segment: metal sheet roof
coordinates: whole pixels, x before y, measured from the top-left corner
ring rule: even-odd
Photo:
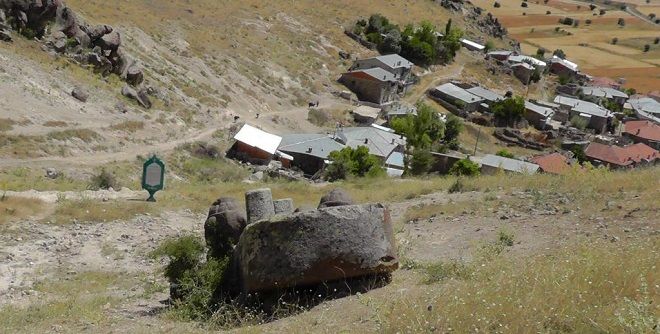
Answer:
[[[618,90],[608,87],[604,87],[586,86],[581,89],[585,95],[589,95],[599,97],[611,98],[615,97],[619,97],[628,98],[628,95]]]
[[[507,171],[530,174],[534,174],[537,173],[540,167],[538,165],[514,159],[507,158],[494,155],[485,155],[481,160],[481,164],[484,165],[503,169]]]
[[[376,57],[375,58],[388,66],[392,68],[409,68],[413,66],[413,63],[397,54],[391,54],[387,55],[384,55]]]
[[[247,124],[246,123],[234,137],[234,139],[250,146],[258,148],[262,150],[271,154],[275,153],[282,140],[282,137],[269,133]]]
[[[453,97],[467,103],[481,102],[485,99],[471,93],[466,90],[455,85],[451,83],[446,83],[437,87],[434,89],[449,96]]]
[[[476,49],[482,50],[485,49],[485,46],[475,42],[465,39],[460,39],[460,42],[464,44],[466,44]]]
[[[332,139],[330,136],[322,134],[291,134],[283,136],[282,141],[278,149],[283,152],[305,154],[323,159],[327,159],[329,154],[333,151],[342,150],[345,146]]]
[[[525,101],[525,106],[526,110],[532,111],[545,117],[551,117],[554,113],[554,111],[550,108],[534,104],[534,103],[527,101]]]
[[[467,91],[486,100],[495,102],[496,101],[503,100],[504,98],[502,95],[480,86],[476,86],[469,89],[467,89]]]
[[[509,62],[520,63],[525,63],[529,62],[533,64],[535,66],[545,67],[547,64],[544,62],[532,57],[523,55],[512,55],[508,57]]]
[[[346,127],[348,128],[343,128],[338,132],[338,136],[343,136],[346,141],[346,145],[355,148],[361,146],[365,146],[369,149],[370,153],[384,159],[390,156],[391,153],[400,145],[405,146],[406,142],[406,139],[399,135],[372,127]]]

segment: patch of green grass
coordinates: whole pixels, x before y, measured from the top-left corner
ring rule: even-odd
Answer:
[[[143,121],[132,121],[128,120],[130,121],[126,121],[110,126],[109,128],[113,130],[126,132],[129,133],[134,133],[140,130],[144,129],[145,125]]]
[[[16,168],[0,171],[0,189],[4,190],[19,191],[23,191],[33,189],[39,191],[51,190],[58,191],[62,191],[85,190],[87,186],[87,181],[80,178],[73,178],[63,175],[55,179],[51,179],[45,176],[45,171],[41,169],[34,169],[25,167]]]
[[[453,281],[445,288],[420,297],[389,298],[373,308],[374,316],[377,320],[377,331],[390,333],[399,332],[404,333],[433,331],[462,333],[475,332],[518,333],[536,332],[549,333],[653,333],[657,325],[658,313],[657,300],[659,291],[657,287],[660,243],[657,237],[620,243],[585,241],[553,252],[524,259],[500,256],[489,262],[477,263],[470,279]],[[454,272],[453,268],[441,266],[437,271],[444,276]]]
[[[162,205],[141,201],[114,201],[102,202],[98,200],[87,199],[83,200],[63,200],[58,202],[53,214],[46,219],[54,223],[63,224],[70,223],[75,221],[80,222],[106,222],[130,219],[138,215],[149,214],[164,210]]]
[[[454,260],[447,262],[439,262],[428,265],[424,267],[424,272],[425,276],[424,283],[429,284],[437,283],[446,279],[467,279],[471,277],[474,269],[470,266],[459,261]]]
[[[65,141],[73,139],[79,139],[87,143],[93,142],[102,138],[99,134],[89,129],[70,129],[61,131],[51,132],[47,136],[47,138],[53,140]]]
[[[13,221],[17,221],[31,216],[35,216],[45,207],[45,203],[37,199],[33,199],[14,197],[9,197],[4,194],[4,192],[0,191],[0,224],[2,224]]]

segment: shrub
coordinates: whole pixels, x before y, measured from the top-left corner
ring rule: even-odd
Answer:
[[[496,119],[503,123],[506,123],[507,125],[511,125],[521,119],[525,111],[524,100],[522,97],[518,96],[516,97],[508,98],[494,103],[491,109]]]
[[[511,158],[511,159],[515,158],[514,154],[505,149],[502,149],[495,154],[498,156],[499,156],[507,158]]]
[[[616,37],[614,37],[611,42],[611,44],[616,45],[618,42],[618,38]]]
[[[494,42],[490,40],[486,42],[484,52],[488,52],[494,49],[495,47]]]
[[[460,176],[477,176],[480,172],[479,165],[468,158],[466,158],[458,161],[450,168],[449,173],[453,175]]]
[[[625,20],[623,18],[619,18],[617,22],[618,25],[622,27],[626,26],[625,25]]]
[[[643,52],[648,52],[650,50],[650,46],[649,44],[645,44],[643,50]]]
[[[459,178],[449,187],[448,192],[449,193],[451,194],[456,193],[463,192],[465,188],[465,186],[462,179],[460,178]]]
[[[500,8],[501,6],[501,4],[500,3],[496,1],[494,4],[494,8]]]
[[[585,119],[576,115],[570,119],[570,122],[572,126],[581,130],[583,130],[587,127],[588,123],[589,122]]]
[[[472,275],[474,271],[473,268],[461,262],[454,260],[447,262],[440,262],[428,265],[424,268],[425,276],[424,283],[429,284],[436,283],[446,279],[469,279]]]
[[[548,51],[545,48],[541,47],[537,49],[536,54],[538,57],[542,58],[546,55],[544,54]]]
[[[90,181],[88,188],[92,190],[97,190],[104,189],[106,190],[111,188],[117,190],[119,189],[119,184],[114,174],[113,174],[105,169],[102,169],[100,173],[96,175],[94,175]]]
[[[179,238],[171,238],[166,240],[162,243],[154,250],[149,254],[153,258],[167,257],[169,261],[164,270],[164,274],[171,283],[178,283],[183,277],[186,272],[199,266],[205,252],[205,244],[195,236],[191,235],[187,235]]]
[[[514,245],[514,234],[511,232],[503,230],[498,231],[498,243],[504,246],[510,247]]]
[[[660,42],[660,37],[656,37],[654,40],[654,44],[659,44]]]
[[[565,60],[566,56],[565,52],[561,49],[555,49],[557,50],[553,51],[553,55],[558,57]]]
[[[582,163],[587,161],[587,157],[582,146],[576,145],[574,145],[570,150],[573,154],[576,159],[577,159],[579,163]]]
[[[450,143],[455,142],[458,138],[464,127],[463,120],[459,117],[452,114],[448,114],[446,123],[445,124],[444,139],[443,137],[445,143]]]

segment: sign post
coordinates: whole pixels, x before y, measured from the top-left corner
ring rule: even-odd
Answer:
[[[144,163],[143,167],[142,184],[142,188],[148,191],[150,196],[147,201],[151,202],[155,202],[154,194],[164,188],[164,182],[165,166],[163,162],[154,155],[148,160]]]

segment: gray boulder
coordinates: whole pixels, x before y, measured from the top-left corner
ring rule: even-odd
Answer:
[[[99,39],[96,41],[97,45],[101,47],[104,50],[109,50],[113,52],[117,50],[121,44],[121,39],[120,35],[117,31],[113,31],[103,36]]]
[[[130,66],[129,66],[126,71],[126,82],[130,84],[130,85],[137,86],[143,82],[144,78],[143,71],[138,65],[134,64]]]
[[[232,253],[235,245],[238,243],[239,238],[247,224],[246,214],[234,198],[220,198],[212,204],[209,210],[208,216],[204,226],[206,243],[209,248],[209,256],[215,258],[222,258]]]
[[[235,252],[236,260],[240,269],[239,274],[241,287],[244,293],[267,291],[297,286],[313,285],[343,279],[390,273],[398,268],[398,263],[394,238],[388,209],[379,204],[367,204],[326,208],[314,211],[299,213],[288,216],[276,216],[269,220],[262,220],[247,226],[241,236]]]
[[[353,205],[354,202],[350,195],[343,189],[337,188],[322,197],[318,207],[319,209],[329,207],[341,206],[348,205]]]
[[[121,94],[125,96],[136,101],[143,107],[147,109],[151,108],[152,104],[145,89],[141,89],[140,91],[137,91],[133,88],[127,85],[122,88]]]
[[[73,97],[82,102],[87,102],[89,95],[86,91],[79,87],[75,87],[72,91],[71,94]]]

